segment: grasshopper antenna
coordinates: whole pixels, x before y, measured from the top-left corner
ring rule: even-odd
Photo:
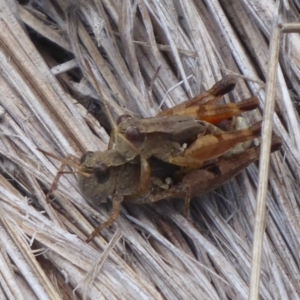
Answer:
[[[130,160],[134,158],[139,155],[142,161],[143,158],[140,152],[126,137],[119,133],[119,129],[112,115],[111,111],[108,106],[109,102],[106,95],[102,92],[97,83],[97,80],[91,66],[90,62],[86,59],[84,59],[89,72],[90,78],[92,79],[93,85],[97,92],[100,97],[103,101],[102,103],[110,123],[112,130],[111,136],[108,149],[114,148],[118,151],[120,149],[126,149],[126,151],[122,151],[122,153],[126,158],[126,159]],[[147,164],[143,161],[141,166]],[[150,182],[150,176],[149,178],[149,184]]]
[[[136,153],[139,151],[136,149],[132,149],[133,145],[127,141],[127,139],[119,134],[119,130],[117,125],[108,106],[109,101],[107,96],[99,87],[98,82],[95,75],[91,65],[88,59],[84,57],[85,66],[87,67],[88,71],[89,72],[87,72],[93,86],[100,97],[101,98],[103,107],[108,120],[111,127],[111,134],[109,142],[108,149],[113,149],[118,143],[128,146],[125,148],[130,148],[132,153],[134,153],[132,157],[136,156]]]
[[[92,67],[89,61],[85,58],[84,60],[89,72],[88,72],[90,76],[90,79],[92,79],[93,86],[100,97],[102,99],[102,103],[106,114],[113,132],[119,131],[118,130],[118,128],[115,122],[110,109],[109,110],[108,104],[109,102],[106,95],[101,90],[98,85],[97,80],[95,76],[94,72],[92,69]]]

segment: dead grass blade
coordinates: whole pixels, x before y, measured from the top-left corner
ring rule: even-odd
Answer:
[[[272,154],[269,165],[270,173],[265,184],[267,209],[259,234],[263,236],[261,258],[255,269],[260,273],[259,297],[263,299],[296,299],[300,297],[299,264],[300,233],[299,228],[299,174],[300,151],[299,100],[300,86],[299,35],[287,34],[281,41],[276,84],[265,86],[268,71],[269,47],[275,5],[267,1],[217,1],[92,1],[30,1],[24,6],[12,0],[0,1],[0,155],[1,165],[0,188],[0,235],[1,251],[0,298],[23,299],[248,299],[250,292],[250,273],[258,183],[258,166],[253,164],[238,176],[217,190],[192,201],[190,219],[183,218],[178,202],[162,202],[153,207],[126,205],[116,223],[104,231],[90,245],[83,242],[98,223],[107,219],[107,206],[91,208],[80,194],[74,174],[62,176],[52,203],[46,203],[45,197],[60,165],[55,159],[45,156],[35,148],[41,148],[63,159],[68,153],[79,157],[86,151],[105,150],[109,139],[109,126],[101,102],[107,100],[115,118],[125,112],[144,117],[154,116],[162,108],[171,107],[208,88],[227,73],[236,74],[238,86],[224,101],[238,101],[255,94],[260,100],[260,110],[244,115],[250,124],[262,119],[267,89],[271,88],[275,95],[275,112],[272,119],[274,132],[282,138],[284,144],[281,151]],[[298,9],[293,3],[285,1],[278,13],[279,22],[287,23],[298,20]],[[89,63],[105,100],[100,98],[95,89],[96,83],[86,71],[85,62]],[[81,284],[86,276],[96,269],[100,259],[101,268],[85,284]],[[122,236],[114,241],[114,234],[120,231]]]

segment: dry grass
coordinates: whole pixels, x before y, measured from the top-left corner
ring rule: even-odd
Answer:
[[[79,156],[87,150],[105,149],[109,136],[97,121],[81,104],[92,103],[93,110],[100,109],[100,100],[90,84],[83,62],[89,61],[98,75],[97,80],[116,117],[126,110],[143,117],[155,115],[162,100],[166,108],[181,102],[211,86],[225,74],[232,73],[239,77],[236,91],[230,94],[230,101],[238,101],[254,94],[261,100],[261,111],[251,112],[245,116],[250,123],[261,119],[265,96],[265,81],[268,63],[268,44],[276,8],[271,1],[197,1],[92,1],[29,1],[28,6],[19,6],[12,0],[0,1],[0,69],[1,138],[0,149],[3,173],[0,179],[0,233],[1,251],[0,298],[19,299],[164,299],[247,299],[249,292],[255,201],[258,169],[255,163],[221,188],[192,202],[190,221],[182,216],[182,207],[166,201],[154,207],[125,206],[116,224],[102,232],[93,244],[86,244],[84,240],[96,224],[95,218],[101,222],[107,218],[108,212],[103,206],[97,211],[91,208],[79,193],[75,176],[67,175],[61,178],[55,195],[57,200],[50,205],[45,202],[45,192],[49,189],[60,163],[37,152],[38,147],[62,157],[70,153]],[[283,40],[280,58],[274,120],[274,131],[285,141],[282,150],[272,155],[267,200],[266,234],[264,239],[260,293],[261,299],[296,299],[300,298],[299,273],[299,169],[299,121],[297,109],[300,91],[299,79],[299,36],[291,33]],[[280,22],[293,21],[298,13],[292,3],[286,0],[280,10]]]

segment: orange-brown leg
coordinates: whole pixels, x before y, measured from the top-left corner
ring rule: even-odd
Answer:
[[[235,83],[235,78],[232,76],[226,76],[219,81],[210,89],[195,97],[175,106],[169,109],[167,109],[159,113],[158,116],[162,116],[177,115],[184,109],[189,107],[202,105],[206,103],[207,104],[213,104],[226,94],[234,89],[236,82]]]
[[[216,124],[224,120],[231,118],[231,117],[239,115],[244,112],[253,110],[258,108],[258,100],[256,97],[252,97],[245,100],[241,101],[237,103],[230,103],[217,105],[213,105],[209,104],[207,105],[193,106],[185,108],[180,111],[176,112],[176,115],[182,115],[194,117],[194,118],[199,120],[208,122],[212,124]]]
[[[260,146],[256,146],[228,159],[222,158],[215,163],[202,169],[196,170],[192,170],[183,177],[178,184],[172,186],[167,190],[163,190],[155,194],[151,195],[150,200],[153,203],[169,198],[185,198],[185,206],[189,203],[186,198],[192,198],[216,189],[230,179],[234,177],[254,161],[258,160],[260,151]],[[272,152],[279,150],[282,144],[281,139],[275,137],[272,142],[271,151]]]
[[[258,107],[259,105],[258,99],[255,96],[237,103],[232,103],[216,105],[215,104],[219,99],[229,92],[234,89],[235,85],[235,78],[231,76],[226,76],[218,82],[210,89],[197,96],[171,108],[161,112],[156,116],[184,115],[195,117],[197,119],[206,121],[215,124],[219,122],[240,114],[246,111],[252,110]]]
[[[218,157],[224,154],[234,147],[238,144],[247,141],[252,140],[260,136],[261,126],[261,122],[255,124],[249,128],[230,132],[226,132],[215,134],[210,134],[203,136],[198,137],[196,141],[194,142],[186,149],[183,157],[171,157],[167,162],[180,166],[194,168],[198,168],[202,166],[204,162]]]

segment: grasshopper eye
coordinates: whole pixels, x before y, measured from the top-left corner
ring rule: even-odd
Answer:
[[[131,116],[127,114],[124,114],[122,115],[118,118],[116,123],[117,123],[118,126],[119,124],[129,120],[132,119],[132,116]]]
[[[99,163],[95,165],[93,169],[94,176],[95,176],[98,182],[98,183],[102,184],[106,182],[109,178],[110,173],[109,168],[106,164],[100,163]]]
[[[144,141],[145,137],[145,134],[141,133],[139,129],[137,127],[133,126],[129,126],[126,130],[125,132],[125,136],[129,141],[134,142],[139,142]]]
[[[88,151],[82,155],[80,159],[80,164],[82,165],[86,160],[86,159],[90,157],[93,153],[92,151]]]

